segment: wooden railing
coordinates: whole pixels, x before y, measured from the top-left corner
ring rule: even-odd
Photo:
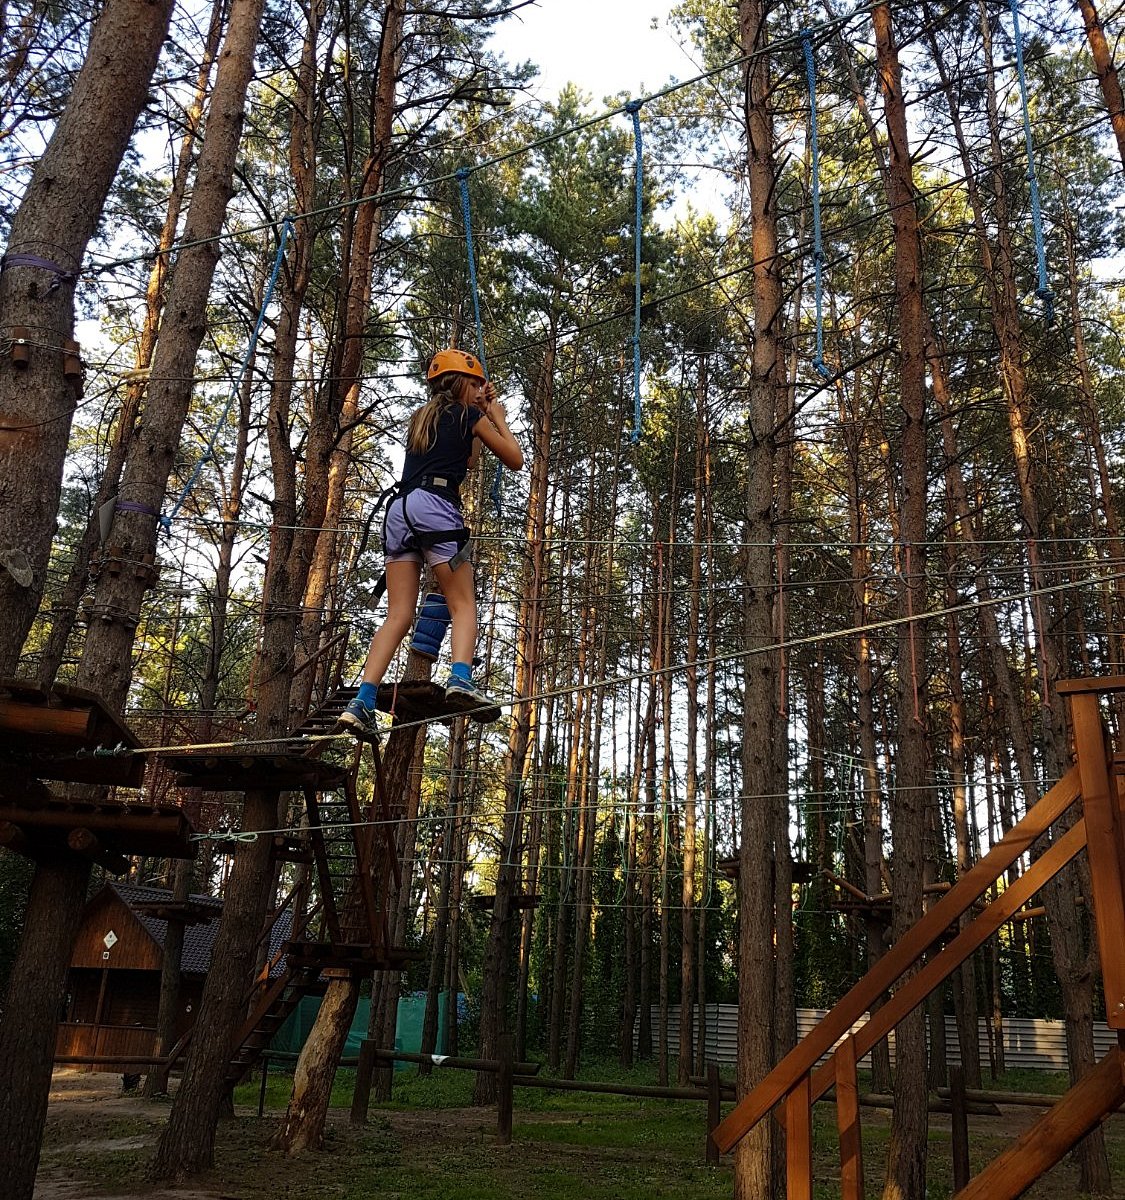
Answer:
[[[1125,1030],[1125,822],[1122,800],[1098,710],[1097,694],[1125,690],[1125,678],[1074,680],[1059,685],[1059,692],[1070,695],[1077,761],[1064,777],[898,941],[799,1044],[742,1100],[713,1133],[717,1146],[726,1152],[779,1104],[786,1131],[787,1200],[812,1200],[812,1104],[835,1085],[839,1145],[841,1200],[864,1200],[864,1180],[856,1063],[862,1058],[1085,847],[1088,854],[1108,1021],[1112,1029]],[[1125,1056],[1119,1046],[1006,1152],[957,1194],[960,1200],[1004,1200],[1017,1197],[1125,1099]],[[997,881],[1081,798],[1082,814],[941,949],[926,958]],[[886,997],[871,1019],[853,1031],[868,1009]]]

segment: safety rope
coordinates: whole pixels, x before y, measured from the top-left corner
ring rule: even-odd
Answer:
[[[624,106],[625,112],[631,115],[633,126],[635,158],[634,254],[634,305],[632,342],[633,348],[633,376],[634,422],[631,438],[633,444],[639,443],[642,417],[641,408],[641,348],[640,343],[642,294],[641,273],[642,250],[643,208],[643,142],[639,114],[644,100],[632,99]]]
[[[1090,575],[1015,593],[928,609],[911,615],[897,616],[786,639],[763,646],[721,653],[669,666],[608,677],[572,686],[547,689],[528,696],[514,695],[495,701],[496,706],[513,710],[561,696],[615,687],[676,674],[693,667],[698,670],[752,659],[784,648],[790,651],[852,638],[860,634],[894,630],[908,624],[1025,602],[1039,596],[1101,586],[1125,580],[1125,571]],[[264,739],[204,743],[174,744],[135,748],[131,753],[138,756],[226,749],[247,751],[255,747],[276,747],[284,744],[307,747],[352,739],[350,731],[336,734],[297,735]],[[395,729],[401,732],[449,719],[447,713],[397,722]],[[51,761],[69,761],[72,755],[57,755]]]
[[[215,447],[221,430],[226,422],[245,375],[253,358],[265,319],[267,308],[272,298],[289,237],[293,231],[293,219],[287,215],[282,221],[278,246],[271,271],[253,330],[237,373],[233,378],[227,400],[209,439],[204,453],[197,463],[170,512],[157,518],[164,531],[170,531],[172,522],[195,486],[206,464],[214,457]]]
[[[468,184],[471,168],[462,166],[455,173],[459,186],[469,274],[469,281],[474,317],[478,354],[486,379],[488,378],[480,304],[479,290],[472,230],[470,199]],[[493,503],[498,519],[502,514],[502,465],[498,460],[489,496]]]
[[[814,273],[816,336],[816,351],[812,365],[825,380],[831,378],[831,372],[824,363],[823,304],[823,267],[824,259],[820,205],[820,180],[815,67],[811,29],[803,28],[800,33],[804,56],[810,107],[809,135],[810,139],[813,235],[814,243],[813,255]]]
[[[1047,272],[1044,235],[1039,192],[1033,147],[1027,85],[1023,54],[1023,41],[1019,18],[1019,0],[1008,0],[1012,18],[1017,71],[1021,97],[1022,115],[1027,158],[1027,174],[1037,262],[1038,284],[1035,294],[1043,302],[1045,319],[1050,325],[1054,320],[1054,294],[1050,287]]]

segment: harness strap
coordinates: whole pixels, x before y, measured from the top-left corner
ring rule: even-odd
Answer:
[[[414,479],[398,483],[385,490],[376,501],[376,510],[386,503],[383,525],[383,540],[386,545],[386,525],[392,502],[401,500],[403,518],[409,532],[403,542],[403,548],[420,550],[450,541],[456,543],[458,550],[448,562],[451,570],[455,570],[470,558],[471,531],[464,525],[436,530],[419,530],[410,518],[406,503],[407,496],[414,490],[427,490],[446,499],[459,500],[459,494],[449,480],[442,476],[422,475]],[[373,604],[377,604],[386,590],[386,568],[376,581],[373,593]]]

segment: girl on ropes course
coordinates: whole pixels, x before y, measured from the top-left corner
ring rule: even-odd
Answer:
[[[417,605],[423,560],[429,565],[448,606],[452,624],[451,642],[452,668],[444,688],[448,705],[464,712],[493,704],[472,679],[477,622],[473,572],[468,556],[469,530],[464,526],[459,487],[476,462],[483,442],[510,470],[522,469],[524,453],[507,426],[505,410],[479,360],[470,353],[450,348],[434,354],[426,374],[432,395],[410,418],[402,476],[387,503],[383,534],[388,605],[385,621],[373,636],[358,693],[338,719],[358,735],[373,729],[377,690],[402,638],[410,631]]]

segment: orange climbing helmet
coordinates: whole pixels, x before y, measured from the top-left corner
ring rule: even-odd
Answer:
[[[484,369],[479,360],[471,354],[461,350],[450,348],[441,350],[434,354],[429,364],[426,375],[427,380],[431,381],[446,373],[453,372],[469,375],[484,381],[486,380]]]

